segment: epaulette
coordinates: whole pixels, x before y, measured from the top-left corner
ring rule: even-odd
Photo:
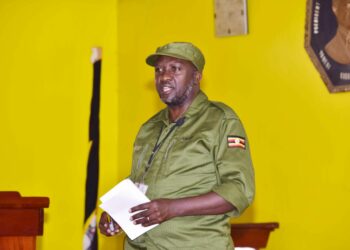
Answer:
[[[221,102],[213,101],[211,101],[211,104],[223,112],[225,118],[228,119],[235,119],[239,120],[239,118],[238,116],[232,108]]]

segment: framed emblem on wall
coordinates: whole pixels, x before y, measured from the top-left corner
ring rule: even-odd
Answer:
[[[329,91],[331,92],[350,91],[350,0],[308,0],[307,7],[305,34],[305,47],[312,61],[319,72]]]

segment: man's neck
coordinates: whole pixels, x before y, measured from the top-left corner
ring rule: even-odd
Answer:
[[[175,122],[180,118],[182,117],[185,112],[186,112],[190,105],[190,103],[186,104],[188,105],[184,105],[179,107],[168,107],[169,113],[169,118],[170,122]]]

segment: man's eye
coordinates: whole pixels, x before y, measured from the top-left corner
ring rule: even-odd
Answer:
[[[181,71],[181,67],[177,66],[172,66],[171,68],[172,72],[176,73]]]
[[[155,73],[161,73],[162,71],[162,69],[161,68],[157,68],[156,66],[155,71]]]

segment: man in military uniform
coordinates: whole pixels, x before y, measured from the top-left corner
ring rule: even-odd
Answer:
[[[229,217],[240,215],[251,203],[254,195],[254,174],[250,154],[249,146],[244,129],[239,119],[232,109],[222,103],[209,101],[207,97],[200,89],[200,82],[205,62],[204,57],[200,50],[190,43],[183,43],[175,42],[160,47],[146,59],[147,63],[155,68],[155,78],[156,88],[161,100],[168,106],[162,110],[142,125],[134,144],[132,171],[130,177],[136,185],[143,189],[151,201],[147,203],[136,206],[131,209],[131,220],[146,227],[155,224],[159,225],[134,240],[126,239],[125,244],[125,249],[160,249],[193,250],[197,249],[220,250],[233,249],[233,244],[230,235]],[[121,228],[115,222],[113,231],[107,225],[108,214],[103,213],[100,222],[100,229],[103,234],[110,236],[118,232]]]

